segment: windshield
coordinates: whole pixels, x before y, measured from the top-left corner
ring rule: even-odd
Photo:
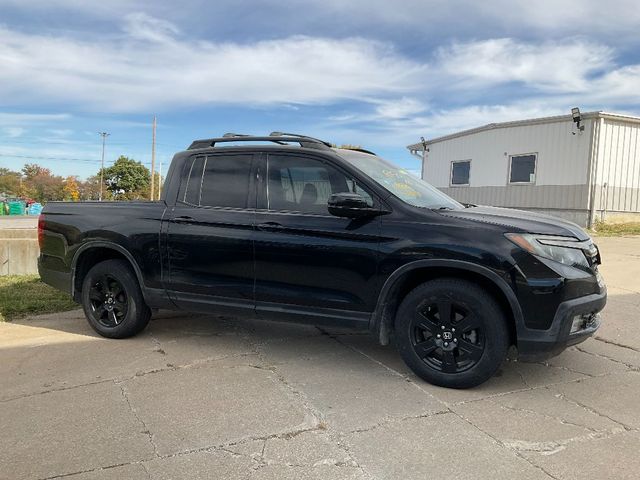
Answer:
[[[352,165],[399,198],[405,202],[418,207],[434,209],[460,209],[465,207],[456,201],[428,183],[411,174],[407,171],[377,156],[356,151],[341,149],[337,152]]]

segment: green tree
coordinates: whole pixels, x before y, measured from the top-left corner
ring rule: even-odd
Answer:
[[[51,172],[49,169],[42,167],[37,164],[25,164],[23,168],[22,167],[22,172],[28,181],[37,176],[51,176]]]
[[[130,200],[144,198],[148,198],[151,178],[149,169],[140,162],[136,161],[125,156],[120,156],[112,166],[104,169],[103,174],[105,182],[114,199],[123,200]],[[98,172],[98,178],[100,173]]]
[[[79,182],[79,192],[81,200],[99,200],[100,183],[100,179],[99,174],[88,177],[84,182]],[[106,184],[103,184],[103,198],[110,198],[110,193],[108,189]]]
[[[18,192],[18,196],[32,198],[39,202],[55,201],[64,199],[64,179],[60,176],[53,175],[49,169],[42,167],[37,164],[25,164],[22,169],[23,179]]]
[[[0,194],[14,195],[18,195],[19,192],[22,175],[20,172],[15,171],[5,168],[0,168]]]

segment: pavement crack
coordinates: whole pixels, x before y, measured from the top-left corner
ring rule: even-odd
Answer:
[[[79,388],[107,383],[114,381],[110,378],[75,385],[65,386],[53,388],[37,392],[29,393],[22,394],[0,400],[0,403],[5,403],[20,399],[21,399],[63,391]]]
[[[389,418],[377,423],[364,428],[356,429],[346,432],[345,435],[348,435],[364,433],[375,430],[382,427],[411,420],[414,420],[428,418],[454,413],[451,409],[448,408],[444,410],[432,412],[423,414],[399,417],[395,418]]]
[[[524,377],[524,375],[518,370],[516,370],[516,372],[525,388],[526,389],[531,389],[534,388],[529,385]]]
[[[575,346],[576,350],[582,353],[607,360],[618,364],[623,365],[628,368],[635,371],[640,371],[640,366],[637,366],[617,359],[604,354],[592,352],[585,350],[579,346]]]
[[[161,456],[158,451],[158,447],[154,440],[153,435],[148,427],[142,418],[138,414],[136,410],[132,405],[129,398],[124,382],[115,382],[114,380],[114,384],[120,388],[121,394],[123,398],[127,404],[132,414],[136,419],[143,427],[142,433],[144,433],[148,438],[153,450],[156,457],[160,458]]]
[[[151,340],[154,345],[155,346],[154,351],[159,353],[162,355],[167,355],[166,351],[162,348],[161,342],[154,336],[151,330],[150,331],[149,329],[148,334]]]
[[[459,413],[452,410],[451,411],[463,421],[479,431],[493,440],[498,446],[502,447],[511,452],[518,458],[526,462],[553,480],[561,480],[543,467],[535,463],[530,459],[525,456],[519,451],[490,433],[481,428],[471,421]]]
[[[508,405],[499,405],[499,407],[503,409],[508,410],[515,412],[521,412],[539,416],[552,420],[556,421],[563,425],[572,426],[585,429],[586,430],[593,433],[597,433],[597,430],[589,426],[572,422],[561,417],[557,417],[546,413],[524,408],[519,407],[515,407]]]
[[[592,414],[599,416],[606,419],[623,428],[624,430],[629,431],[635,430],[634,428],[627,425],[609,416],[598,411],[593,408],[586,405],[574,399],[570,398],[564,393],[559,393],[555,396],[575,406],[577,406]]]
[[[586,435],[582,435],[561,440],[542,442],[535,442],[520,440],[510,440],[501,442],[506,446],[521,452],[530,452],[539,453],[546,456],[553,455],[563,450],[569,445],[573,443],[585,442],[596,439],[607,439],[619,434],[628,431],[622,427],[615,427],[606,431],[594,431]]]
[[[142,462],[140,462],[140,464],[147,476],[149,480],[152,480],[152,477],[151,473],[148,469],[146,465]]]
[[[132,465],[139,465],[148,473],[146,468],[143,463],[143,462],[152,460],[150,459],[145,460],[141,460],[129,462],[106,465],[92,468],[59,474],[54,475],[45,477],[41,477],[37,480],[53,480],[63,478],[84,474],[88,474]]]
[[[594,336],[593,338],[597,341],[603,342],[603,343],[607,344],[634,351],[635,352],[640,353],[640,349],[638,348],[627,345],[610,340],[604,338],[599,336]]]
[[[543,362],[534,362],[532,363],[536,364],[549,368],[553,368],[584,376],[593,378],[597,376],[595,375],[573,369],[564,365],[555,365],[545,361],[541,361]]]
[[[112,377],[73,385],[56,387],[40,391],[22,394],[0,399],[0,404],[31,397],[79,388],[113,382],[122,382],[149,375],[191,368],[197,368],[212,363],[230,358],[238,358],[254,356],[254,353],[240,353],[200,359],[187,364],[175,365],[167,362],[166,367],[140,371],[125,377]],[[226,366],[221,368],[236,368],[248,365],[239,364],[237,365]]]

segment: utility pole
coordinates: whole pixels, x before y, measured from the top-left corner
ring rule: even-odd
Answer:
[[[103,179],[104,163],[105,147],[106,139],[110,134],[106,132],[99,132],[99,134],[102,138],[102,152],[101,163],[100,178],[100,182],[99,201],[102,201],[103,193]]]
[[[156,132],[156,114],[153,118],[152,141],[152,146],[151,169],[151,181],[150,200],[155,200],[155,182],[154,178],[155,174],[155,154]]]

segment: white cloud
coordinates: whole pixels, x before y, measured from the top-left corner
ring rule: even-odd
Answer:
[[[22,136],[26,131],[26,129],[21,127],[5,127],[1,130],[4,134],[4,135],[10,138],[16,138]]]
[[[76,109],[121,112],[147,112],[186,106],[203,106],[208,104],[285,105],[329,103],[350,100],[373,103],[378,119],[396,119],[422,114],[428,102],[452,96],[467,103],[483,103],[484,90],[514,83],[526,88],[529,94],[579,94],[587,98],[637,103],[636,87],[640,69],[638,65],[616,66],[614,50],[605,45],[577,38],[561,41],[527,42],[506,38],[454,43],[437,49],[430,61],[420,63],[402,55],[387,43],[359,38],[336,39],[299,36],[245,43],[197,41],[183,37],[173,24],[142,13],[125,15],[122,34],[96,40],[78,39],[62,36],[28,34],[0,27],[0,59],[4,67],[0,80],[0,96],[7,105],[73,105]]]
[[[414,88],[422,66],[397,54],[389,45],[379,42],[355,38],[341,40],[298,36],[249,44],[191,41],[174,36],[177,30],[167,23],[144,15],[127,16],[125,34],[118,39],[91,41],[16,32],[6,28],[0,29],[0,57],[3,61],[3,73],[0,77],[0,97],[11,100],[14,104],[37,103],[71,103],[86,109],[98,109],[112,111],[150,111],[178,105],[201,105],[209,103],[308,104],[402,92]]]
[[[539,90],[552,92],[585,91],[589,83],[589,77],[612,66],[613,52],[611,48],[582,39],[539,43],[526,43],[507,38],[463,43],[457,43],[447,47],[440,48],[437,53],[437,61],[440,79],[446,81],[457,79],[472,86],[491,85],[498,85],[516,81]]]
[[[172,37],[179,33],[179,29],[174,25],[168,21],[152,17],[142,12],[138,12],[125,15],[125,21],[123,29],[131,38],[156,42],[161,42],[170,41]]]
[[[424,111],[427,107],[424,103],[414,98],[402,97],[403,98],[381,101],[376,108],[376,115],[380,118],[397,119],[409,117]]]
[[[8,126],[52,122],[70,119],[72,115],[65,113],[54,114],[26,113],[0,112],[0,125],[10,125]]]

